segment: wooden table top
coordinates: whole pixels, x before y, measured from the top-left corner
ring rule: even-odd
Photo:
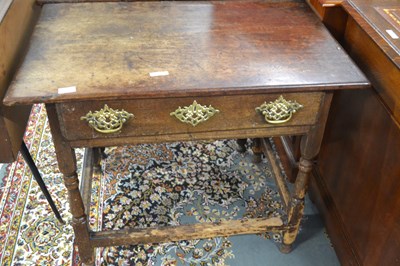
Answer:
[[[118,3],[45,4],[32,38],[29,51],[5,98],[4,104],[52,103],[79,100],[95,100],[155,97],[197,96],[275,92],[327,90],[345,88],[365,88],[368,82],[306,4],[291,2],[277,3],[224,2],[123,2]],[[64,87],[75,87],[75,89],[64,91]]]

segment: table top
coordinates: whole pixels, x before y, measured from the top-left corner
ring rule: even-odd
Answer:
[[[129,98],[225,95],[274,92],[310,91],[349,88],[366,88],[368,82],[306,4],[295,2],[271,3],[233,2],[122,2],[118,3],[91,3],[45,4],[32,38],[29,51],[4,100],[5,104],[53,103],[80,100],[97,100]]]

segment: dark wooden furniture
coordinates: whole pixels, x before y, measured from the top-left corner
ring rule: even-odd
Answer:
[[[400,265],[400,119],[400,39],[394,39],[395,35],[400,36],[400,2],[395,0],[350,0],[348,1],[310,1],[323,21],[350,55],[371,81],[374,89],[359,91],[338,92],[333,98],[331,111],[319,158],[319,163],[313,184],[314,197],[325,219],[327,228],[342,265]]]
[[[39,13],[39,11],[32,0],[26,1],[16,0],[11,3],[7,1],[1,4],[0,24],[0,99],[2,100],[13,77],[19,64],[22,60],[26,47],[34,25]],[[13,162],[16,158],[21,145],[22,138],[30,112],[31,106],[17,106],[9,107],[0,103],[0,162],[6,163]]]
[[[291,243],[295,240],[303,211],[305,195],[313,158],[318,154],[333,90],[367,88],[369,83],[319,21],[306,4],[295,2],[273,3],[239,2],[147,2],[127,3],[112,3],[45,4],[33,35],[30,50],[3,102],[9,105],[20,105],[42,102],[46,104],[60,170],[64,175],[65,184],[68,190],[76,241],[83,263],[93,263],[93,247],[170,241],[226,235],[255,233],[270,230],[283,232],[282,252],[289,252]],[[259,138],[259,146],[270,158],[274,157],[264,137],[276,135],[303,135],[299,171],[293,192],[289,192],[279,171],[275,175],[288,217],[269,217],[226,222],[197,224],[169,227],[93,232],[88,227],[86,210],[90,197],[91,165],[100,149],[87,149],[81,196],[76,170],[75,147],[99,147],[134,143],[176,141],[223,138]],[[304,106],[279,122],[268,116],[268,123],[257,107],[267,107],[263,103],[273,102],[281,96]],[[300,106],[293,102],[279,107],[277,102],[272,104],[276,114]],[[277,165],[272,159],[272,167],[277,170]]]
[[[30,36],[39,13],[39,9],[34,3],[34,1],[18,0],[6,1],[0,4],[0,69],[0,99],[3,99],[5,93],[9,85],[18,65],[21,61],[26,50],[27,42]],[[31,105],[10,107],[4,106],[0,102],[0,163],[9,163],[15,161],[19,150],[29,167],[35,179],[38,183],[57,219],[62,223],[64,223],[60,215],[30,154],[28,149],[22,139],[31,108]]]

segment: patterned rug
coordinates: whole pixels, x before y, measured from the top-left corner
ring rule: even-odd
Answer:
[[[90,225],[94,230],[111,230],[133,227],[141,228],[159,225],[174,225],[198,222],[237,219],[244,217],[270,217],[283,214],[278,194],[273,185],[273,177],[267,161],[253,164],[251,148],[242,154],[237,152],[237,143],[232,140],[220,140],[114,147],[106,149],[107,158],[103,160],[101,173],[94,176],[92,188],[92,200],[89,219]],[[79,256],[73,246],[73,231],[70,225],[71,217],[62,178],[58,170],[45,110],[42,105],[34,105],[27,129],[25,140],[49,190],[67,224],[63,225],[57,221],[40,190],[21,158],[15,163],[8,165],[0,182],[0,265],[80,265]],[[154,245],[143,245],[100,248],[96,250],[96,265],[269,265],[264,261],[249,263],[248,255],[243,255],[243,245],[248,246],[249,236],[251,243],[265,242],[269,245],[282,241],[280,234],[265,234],[261,235],[226,237],[201,240],[184,241]],[[77,149],[78,170],[80,173],[83,157],[83,149]]]

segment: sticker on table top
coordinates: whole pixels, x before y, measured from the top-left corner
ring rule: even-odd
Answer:
[[[166,76],[170,74],[169,73],[168,71],[159,71],[157,72],[151,72],[148,74],[152,77],[162,76]]]
[[[392,30],[386,30],[386,31],[390,36],[392,39],[399,39],[399,36]]]
[[[76,86],[72,86],[68,87],[58,88],[58,94],[63,94],[72,93],[76,92]]]

